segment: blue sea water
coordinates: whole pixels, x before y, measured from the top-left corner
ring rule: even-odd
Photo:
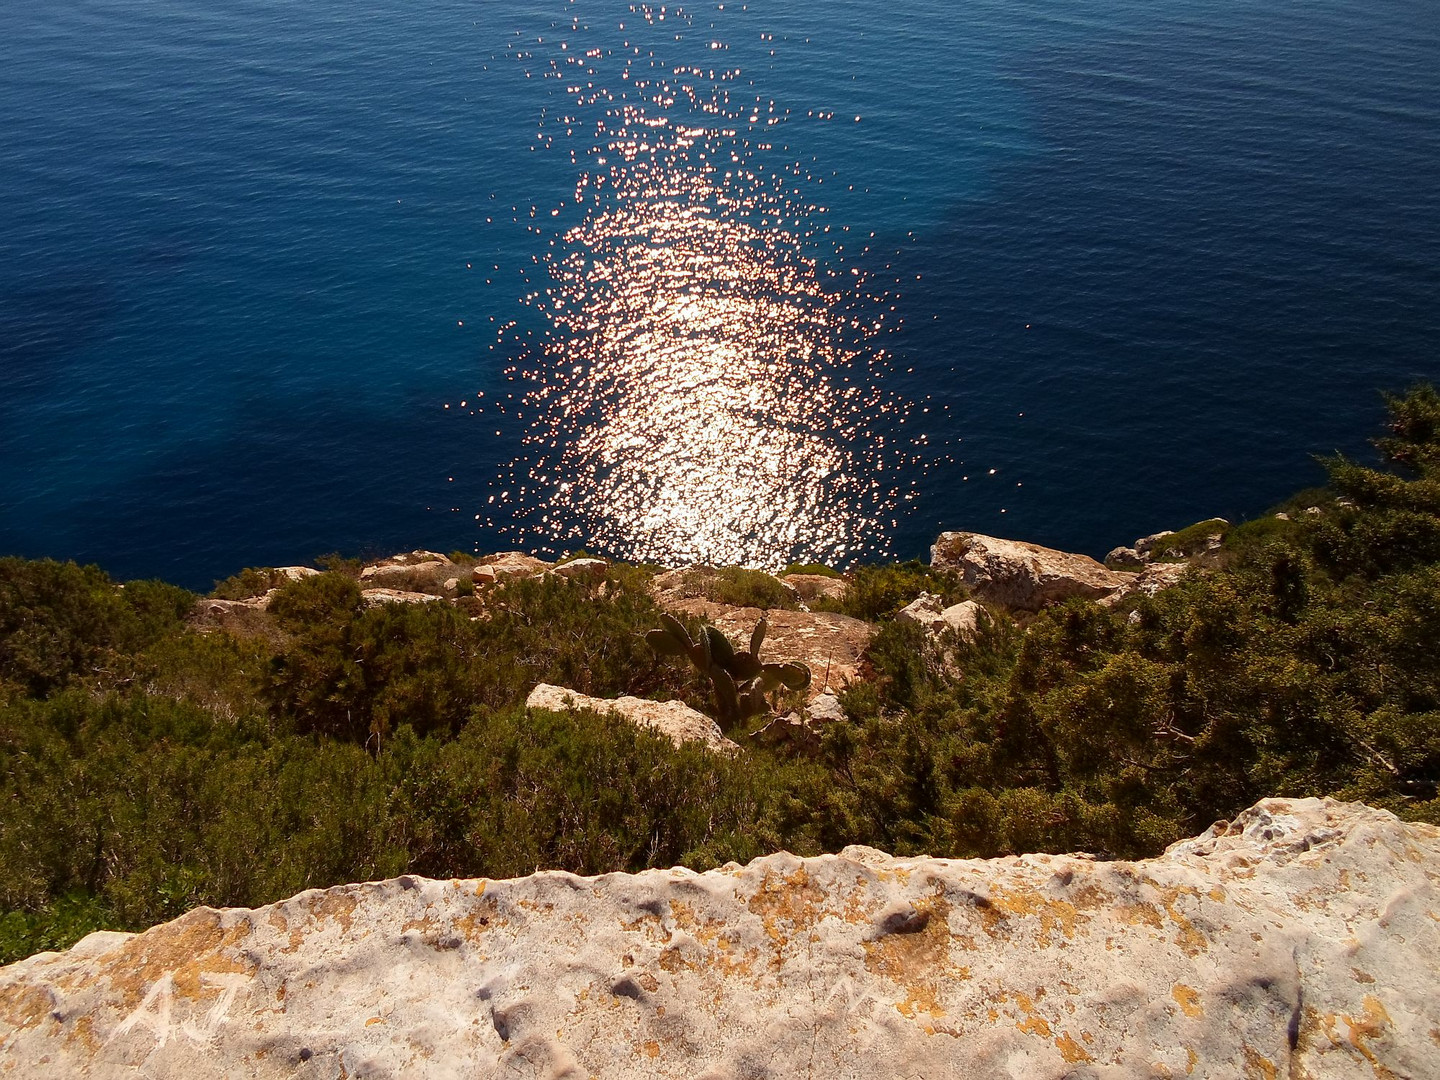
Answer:
[[[1384,412],[1377,391],[1440,375],[1440,15],[1428,0],[919,0],[894,6],[766,0],[687,7],[572,1],[51,0],[0,8],[0,552],[95,561],[120,577],[157,576],[201,588],[243,566],[307,561],[322,553],[509,547],[512,503],[489,501],[526,468],[525,417],[478,413],[475,401],[522,400],[528,343],[556,340],[537,297],[574,221],[574,190],[602,145],[589,133],[561,134],[578,92],[622,93],[616,58],[638,48],[622,85],[708,65],[742,72],[725,86],[779,121],[746,144],[763,176],[795,162],[796,231],[829,281],[856,269],[884,286],[883,393],[910,403],[906,436],[926,435],[854,549],[920,556],[940,528],[969,528],[1098,554],[1135,536],[1217,514],[1240,519],[1321,478],[1312,453],[1363,453]],[[873,430],[893,432],[896,414],[877,411]],[[836,250],[843,229],[865,247]]]

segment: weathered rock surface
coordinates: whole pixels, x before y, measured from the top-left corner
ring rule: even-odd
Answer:
[[[837,600],[843,600],[848,591],[848,583],[842,578],[818,574],[797,574],[782,575],[779,580],[794,590],[801,601],[807,603],[822,598]]]
[[[1088,556],[1063,552],[1024,542],[1002,539],[969,532],[942,532],[931,550],[932,566],[958,573],[979,599],[1012,609],[1033,611],[1070,598],[1098,599],[1125,585],[1132,576],[1108,569]]]
[[[555,565],[553,572],[558,576],[589,583],[597,583],[606,580],[609,564],[603,559],[586,557]]]
[[[682,611],[687,603],[699,600],[713,602],[722,581],[722,570],[707,566],[693,566],[659,573],[651,580],[650,589],[658,604],[670,611]],[[799,601],[801,597],[796,587],[783,579],[762,571],[751,571],[756,575],[773,583],[778,591],[788,596],[791,601]]]
[[[1193,570],[1193,564],[1188,562],[1179,563],[1158,563],[1146,564],[1144,569],[1138,574],[1127,575],[1131,580],[1119,589],[1098,601],[1101,605],[1112,606],[1133,595],[1152,597],[1162,590],[1169,588],[1177,583]]]
[[[895,617],[897,621],[917,623],[934,636],[949,630],[955,631],[968,641],[977,631],[980,619],[985,617],[983,607],[971,599],[945,608],[941,597],[928,593],[922,593],[917,599],[897,613]]]
[[[488,585],[519,577],[531,577],[551,569],[552,564],[523,552],[514,551],[483,556],[472,570],[472,579],[477,584]]]
[[[64,954],[45,953],[0,970],[0,1073],[35,1078],[233,1078],[666,1077],[699,1080],[750,1077],[1202,1078],[1281,1077],[1335,1080],[1440,1076],[1440,831],[1361,806],[1322,800],[1270,800],[1146,863],[1099,863],[1084,857],[1034,855],[983,862],[892,858],[866,847],[806,860],[782,853],[701,875],[680,869],[585,879],[552,871],[513,881],[400,879],[310,892],[256,911],[199,909],[141,935],[95,933]]]
[[[761,653],[763,661],[776,663],[797,662],[806,664],[811,669],[812,681],[806,696],[812,700],[823,693],[839,690],[858,678],[864,654],[877,628],[861,620],[836,613],[778,610],[764,612],[757,608],[735,608],[703,600],[674,602],[671,609],[679,614],[690,615],[709,621],[737,643],[744,644],[762,616],[768,619],[768,627]]]
[[[321,574],[320,570],[307,566],[294,565],[274,568],[276,573],[282,575],[290,581],[297,581]]]
[[[361,569],[360,576],[362,581],[417,572],[422,573],[453,565],[449,557],[439,553],[426,550],[417,550],[410,552],[393,555]]]
[[[372,607],[384,604],[405,603],[422,603],[443,601],[444,598],[428,593],[382,588],[361,589],[361,597],[366,606]]]
[[[531,692],[526,701],[526,707],[559,712],[589,710],[603,714],[613,713],[639,726],[651,728],[667,736],[678,746],[687,741],[699,741],[713,751],[729,754],[738,751],[737,745],[724,736],[714,720],[678,701],[659,702],[628,696],[612,699],[594,698],[566,688],[541,683]]]

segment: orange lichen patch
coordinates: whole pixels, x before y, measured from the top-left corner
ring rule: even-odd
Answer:
[[[17,982],[0,990],[0,1020],[16,1030],[24,1030],[34,1026],[47,1018],[55,1003],[53,996],[49,991]]]
[[[428,910],[422,919],[413,919],[402,925],[402,934],[416,929],[421,933],[422,937],[428,940],[435,937],[442,926]]]
[[[288,930],[288,921],[282,912],[277,909],[272,909],[268,918],[269,925],[282,934]]]
[[[128,941],[99,964],[97,974],[107,978],[120,995],[119,1006],[123,1009],[134,1009],[153,983],[168,973],[172,975],[175,994],[195,1001],[218,995],[220,991],[203,980],[204,975],[234,973],[253,976],[258,968],[257,961],[231,951],[251,933],[250,923],[238,921],[225,928],[218,912],[205,908],[195,910],[170,923],[154,928]]]
[[[1024,888],[1011,890],[996,886],[989,896],[990,904],[980,909],[981,922],[987,933],[993,937],[1009,917],[1039,918],[1038,944],[1043,948],[1049,946],[1056,931],[1067,940],[1073,938],[1077,921],[1087,919],[1078,913],[1074,904],[1045,896],[1036,890]]]
[[[637,1045],[637,1052],[642,1054],[649,1059],[657,1059],[660,1055],[660,1047],[657,1041],[651,1040]]]
[[[672,899],[670,905],[673,918],[678,928],[690,934],[706,951],[703,966],[726,976],[751,974],[755,963],[759,958],[759,950],[751,949],[742,953],[734,950],[734,944],[726,933],[727,920],[711,917],[701,919],[689,903]]]
[[[1346,1026],[1349,1044],[1369,1062],[1378,1077],[1388,1078],[1393,1074],[1380,1064],[1374,1053],[1366,1044],[1366,1039],[1376,1039],[1382,1037],[1392,1022],[1382,1003],[1374,995],[1366,995],[1362,1001],[1362,1015],[1358,1018],[1345,1014],[1338,1014],[1338,1020]],[[1338,1042],[1333,1033],[1335,1017],[1325,1017],[1326,1027],[1332,1042]]]
[[[88,1053],[95,1054],[101,1050],[103,1045],[94,1030],[93,1018],[89,1015],[81,1015],[76,1021],[66,1040],[68,1045],[77,1042],[82,1043]]]
[[[826,915],[824,890],[812,881],[806,869],[802,866],[789,875],[782,876],[773,872],[767,873],[747,905],[751,912],[761,917],[766,932],[773,941],[782,944],[787,942],[790,934],[807,931]]]
[[[378,1016],[373,1016],[366,1020],[365,1027],[369,1027],[378,1024],[386,1023],[387,1022],[385,1018],[377,1015]]]
[[[919,927],[910,932],[887,933],[876,940],[864,943],[866,969],[884,977],[907,990],[907,997],[896,1005],[898,1011],[912,1020],[922,1012],[938,1019],[946,1014],[938,999],[942,981],[948,977],[969,977],[968,969],[952,969],[950,959],[949,902],[937,896],[916,904],[916,915],[911,924]]]
[[[1159,909],[1148,903],[1141,902],[1133,904],[1119,904],[1114,910],[1116,918],[1128,925],[1134,926],[1143,924],[1158,930],[1163,927],[1163,918]]]
[[[1204,1015],[1204,1008],[1199,1004],[1200,996],[1196,990],[1182,983],[1176,983],[1172,990],[1172,996],[1187,1017],[1199,1017]]]
[[[1199,891],[1191,886],[1178,886],[1162,887],[1147,878],[1147,883],[1158,889],[1161,893],[1160,902],[1166,914],[1177,927],[1175,942],[1187,956],[1194,957],[1208,949],[1208,941],[1194,926],[1192,922],[1179,909],[1180,896],[1199,897]]]
[[[332,889],[308,900],[308,908],[311,915],[322,925],[326,919],[332,918],[339,922],[343,931],[348,933],[351,928],[353,913],[357,906],[357,899],[346,890]]]
[[[659,966],[664,970],[673,974],[685,968],[692,968],[695,966],[687,961],[678,947],[672,946],[663,950],[658,959]]]
[[[1219,903],[1225,902],[1226,898],[1226,894],[1223,888],[1216,884],[1207,894],[1212,901]]]
[[[1069,1064],[1088,1063],[1094,1060],[1090,1053],[1066,1031],[1055,1039],[1055,1044],[1063,1059]]]
[[[477,909],[453,921],[456,931],[468,942],[476,942],[486,930],[505,923],[498,917],[498,905],[492,897],[476,907]]]
[[[630,923],[620,920],[621,928],[628,932],[646,932],[648,936],[662,944],[669,943],[673,936],[672,932],[666,928],[658,915],[647,912]]]
[[[1033,1014],[1027,1016],[1024,1020],[1016,1024],[1017,1029],[1021,1031],[1042,1036],[1047,1038],[1051,1036],[1051,1028],[1049,1022],[1042,1017]]]
[[[1247,1042],[1242,1044],[1246,1080],[1277,1080],[1278,1072],[1276,1065],[1253,1048]]]

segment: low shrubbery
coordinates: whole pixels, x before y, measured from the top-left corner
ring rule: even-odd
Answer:
[[[681,665],[656,662],[642,636],[659,621],[646,570],[612,565],[605,594],[558,577],[520,580],[459,604],[364,606],[352,566],[280,586],[261,630],[197,632],[186,623],[194,597],[161,583],[114,584],[97,568],[0,558],[0,960],[67,944],[94,927],[137,929],[200,903],[261,905],[305,888],[402,873],[507,876],[551,866],[587,873],[683,863],[700,868],[782,847],[806,854],[863,842],[903,854],[988,855],[1027,850],[1088,850],[1107,856],[1141,857],[1269,795],[1327,795],[1367,801],[1414,820],[1440,820],[1440,400],[1426,388],[1394,402],[1383,470],[1336,458],[1328,463],[1331,485],[1283,519],[1272,516],[1229,529],[1209,571],[1117,610],[1075,601],[1017,623],[996,612],[970,640],[933,640],[892,616],[922,590],[961,600],[960,583],[919,563],[853,569],[841,611],[878,623],[865,680],[842,695],[852,721],[827,725],[817,738],[745,741],[738,758],[683,748],[615,719],[525,712],[523,698],[541,680],[597,695],[677,696],[707,708],[706,683]],[[722,576],[730,603],[773,607],[772,586],[742,571]]]

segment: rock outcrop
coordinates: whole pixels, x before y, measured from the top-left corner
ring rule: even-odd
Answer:
[[[1033,611],[1073,597],[1096,600],[1126,585],[1133,576],[1111,570],[1088,556],[1063,552],[1024,542],[1002,539],[969,532],[942,532],[931,550],[932,567],[958,573],[979,599],[1015,610]]]
[[[606,714],[615,714],[641,727],[649,727],[670,738],[677,747],[688,741],[697,741],[719,753],[732,754],[738,750],[737,745],[724,736],[714,720],[678,701],[659,702],[628,696],[612,699],[594,698],[569,689],[541,683],[528,695],[526,707],[560,712],[585,710]]]
[[[761,655],[764,661],[776,663],[799,662],[810,667],[812,679],[807,695],[812,700],[822,694],[841,689],[858,678],[865,652],[877,629],[864,621],[836,613],[778,610],[764,612],[757,608],[735,608],[699,599],[674,602],[670,610],[711,622],[734,642],[745,643],[762,616],[767,619],[768,627]]]
[[[794,590],[802,602],[807,603],[823,598],[839,601],[844,599],[848,591],[849,585],[843,578],[826,575],[797,573],[780,576],[779,580]]]
[[[386,604],[405,603],[423,603],[444,601],[444,597],[427,593],[386,588],[369,588],[360,590],[362,599],[367,608]]]
[[[476,585],[492,585],[512,578],[537,576],[551,569],[552,564],[523,552],[513,551],[488,555],[480,558],[472,571],[472,579]]]
[[[917,599],[898,612],[895,617],[897,621],[914,623],[921,626],[934,636],[952,629],[967,641],[974,637],[980,621],[985,615],[983,607],[973,600],[968,600],[946,607],[940,597],[923,592]]]
[[[700,875],[681,869],[582,878],[551,871],[512,881],[413,879],[314,890],[259,910],[201,909],[139,935],[94,933],[65,954],[45,953],[0,970],[0,1075],[105,1080],[228,1078],[668,1077],[701,1080],[747,1077],[1003,1077],[1027,1080],[1140,1077],[1426,1078],[1440,1075],[1440,831],[1361,806],[1318,800],[1269,800],[1146,863],[1101,863],[1086,857],[1034,855],[983,862],[891,857],[866,847],[808,860],[782,853]]]

